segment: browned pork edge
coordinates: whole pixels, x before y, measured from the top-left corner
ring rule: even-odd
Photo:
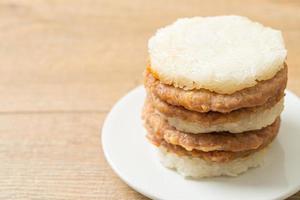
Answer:
[[[150,104],[146,103],[144,108],[143,115],[146,127],[151,134],[158,138],[162,139],[168,143],[173,145],[177,145],[182,147],[188,151],[197,150],[206,152],[213,151],[223,151],[240,152],[250,150],[254,150],[266,145],[270,143],[276,136],[278,132],[280,124],[279,118],[272,124],[266,127],[259,130],[249,131],[244,132],[239,134],[234,134],[227,132],[218,132],[198,134],[187,133],[182,131],[176,130],[175,128],[168,124],[166,120],[160,115],[154,111]]]
[[[213,111],[225,113],[242,108],[253,107],[262,105],[266,103],[271,98],[278,96],[282,96],[286,87],[287,81],[287,65],[284,63],[285,67],[281,70],[272,78],[268,80],[263,81],[259,81],[255,86],[243,89],[239,91],[235,92],[231,94],[220,94],[204,89],[190,90],[186,90],[169,85],[161,83],[151,72],[148,67],[145,73],[144,80],[144,84],[147,90],[164,101],[170,104],[177,106],[181,106],[189,110],[200,112],[206,112]]]

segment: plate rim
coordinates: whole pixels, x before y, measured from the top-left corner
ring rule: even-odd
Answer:
[[[104,156],[107,162],[114,172],[115,173],[117,174],[118,178],[119,178],[132,188],[137,192],[151,199],[158,199],[158,198],[150,194],[139,187],[131,183],[126,176],[121,175],[121,173],[115,165],[108,154],[108,153],[105,147],[106,147],[107,144],[104,141],[106,140],[103,138],[107,137],[102,133],[106,132],[107,126],[107,120],[108,122],[112,114],[112,111],[116,109],[119,104],[128,96],[137,91],[143,88],[143,86],[141,85],[132,89],[124,95],[119,99],[117,101],[112,107],[109,112],[106,116],[101,129],[100,132],[101,143]]]
[[[155,195],[149,193],[140,187],[129,181],[127,176],[123,174],[122,173],[115,164],[110,157],[106,146],[109,145],[105,143],[105,139],[107,134],[102,134],[107,132],[109,131],[105,131],[108,129],[108,121],[109,121],[114,110],[116,110],[123,101],[125,98],[142,89],[144,90],[143,85],[139,85],[128,92],[119,99],[116,102],[112,107],[106,116],[101,129],[100,130],[100,135],[102,148],[104,156],[107,162],[117,176],[129,186],[137,192],[151,199],[160,199],[157,195],[153,194]],[[279,199],[278,200],[287,198],[300,191],[300,184],[293,189],[289,190],[288,190],[280,196],[273,199],[275,200]],[[285,89],[285,93],[290,95],[296,98],[299,102],[300,104],[300,97],[295,94],[291,90]]]

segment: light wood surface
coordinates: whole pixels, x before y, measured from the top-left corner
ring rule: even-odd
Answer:
[[[31,1],[25,0],[1,0],[0,5],[0,108],[0,199],[147,199],[123,183],[115,174],[104,159],[100,141],[100,131],[105,116],[115,102],[122,96],[142,82],[141,75],[147,59],[147,40],[157,28],[170,23],[179,17],[202,15],[241,14],[283,31],[288,51],[289,77],[288,88],[300,96],[300,1],[258,1],[200,1],[196,0],[186,1],[175,0],[151,1],[126,0],[122,1],[60,0]],[[299,193],[289,199],[300,199]]]

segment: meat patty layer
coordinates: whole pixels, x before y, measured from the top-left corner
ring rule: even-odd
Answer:
[[[233,133],[238,133],[251,130],[255,130],[260,129],[269,125],[273,123],[283,110],[283,98],[277,102],[277,99],[271,98],[268,102],[261,106],[241,109],[236,110],[229,113],[209,112],[205,113],[201,113],[193,111],[190,111],[182,107],[169,104],[152,95],[153,97],[149,96],[147,101],[162,115],[168,120],[169,124],[173,126],[178,130],[197,134],[198,133],[218,132],[223,131],[227,131]]]
[[[158,97],[162,100],[170,104],[177,106],[182,106],[187,109],[199,112],[206,112],[213,111],[225,113],[242,108],[259,106],[264,104],[269,101],[269,99],[283,95],[286,86],[287,80],[287,66],[285,63],[285,67],[281,70],[272,78],[268,80],[263,81],[259,81],[255,86],[251,87],[235,92],[231,94],[220,94],[204,89],[190,90],[186,90],[162,83],[157,79],[153,76],[150,70],[146,70],[144,79],[144,83],[147,90]]]
[[[145,125],[152,130],[152,134],[156,135],[156,137],[160,138],[171,144],[180,146],[189,151],[196,150],[200,150],[205,152],[214,151],[223,151],[240,152],[248,150],[252,150],[257,149],[270,143],[276,136],[278,132],[279,128],[280,122],[279,118],[272,124],[262,129],[258,130],[245,132],[241,134],[234,134],[227,132],[220,132],[197,134],[188,133],[181,131],[176,130],[174,127],[170,126],[164,118],[154,111],[153,107],[146,102],[143,115],[145,121]]]
[[[242,151],[238,152],[224,151],[210,151],[208,152],[197,150],[188,151],[182,147],[178,145],[174,145],[167,142],[163,139],[159,137],[158,137],[153,133],[152,129],[146,126],[148,130],[147,139],[153,144],[158,147],[163,147],[168,151],[174,153],[179,156],[188,156],[200,158],[210,162],[214,162],[221,163],[229,162],[238,158],[240,158],[248,156],[256,152],[263,150],[267,145],[266,146],[262,146],[258,149]]]

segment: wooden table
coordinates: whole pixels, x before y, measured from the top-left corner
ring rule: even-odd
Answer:
[[[147,59],[147,41],[157,28],[170,23],[179,17],[201,15],[238,14],[247,16],[262,23],[282,30],[288,51],[289,77],[288,88],[300,95],[300,1],[242,1],[220,1],[216,2],[195,0],[189,1],[140,1],[136,0],[112,1],[59,0],[35,1],[1,0],[0,5],[0,77],[0,185],[0,199],[146,199],[131,189],[118,178],[104,159],[100,141],[100,131],[104,118],[114,103],[124,94],[141,83],[141,75]],[[297,194],[289,199],[300,199],[300,193]]]

